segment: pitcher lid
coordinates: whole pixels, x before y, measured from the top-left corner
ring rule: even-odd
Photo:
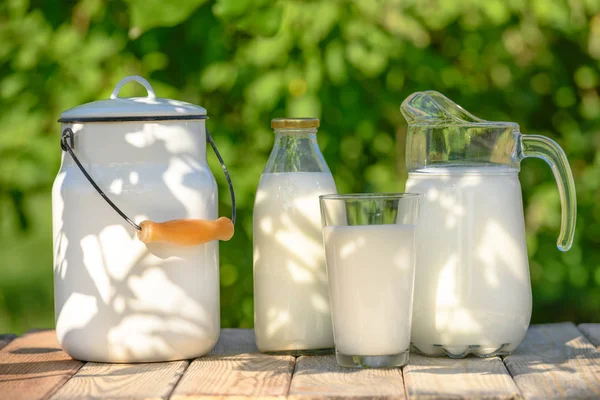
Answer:
[[[189,103],[181,101],[156,97],[154,90],[147,80],[139,76],[128,76],[117,83],[109,99],[101,100],[81,105],[63,112],[60,117],[59,122],[90,122],[113,121],[136,121],[207,119],[207,112],[205,108]],[[120,98],[118,95],[122,87],[130,81],[134,81],[145,87],[147,91],[147,97]]]

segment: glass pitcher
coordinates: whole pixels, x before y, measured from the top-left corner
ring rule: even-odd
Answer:
[[[552,140],[543,136],[521,134],[517,123],[485,121],[472,115],[440,93],[428,91],[411,94],[402,104],[401,110],[409,125],[406,152],[406,162],[409,174],[405,190],[423,195],[417,238],[417,261],[411,342],[415,351],[430,355],[447,355],[456,359],[471,354],[483,357],[511,353],[523,340],[530,322],[532,303],[521,189],[518,174],[521,160],[527,157],[543,158],[552,169],[558,185],[562,207],[562,223],[557,245],[560,250],[567,251],[571,246],[575,230],[576,214],[576,194],[571,170],[563,150]]]

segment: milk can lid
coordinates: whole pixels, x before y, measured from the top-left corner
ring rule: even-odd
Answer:
[[[139,76],[129,76],[118,82],[109,99],[97,101],[81,105],[66,111],[61,114],[59,122],[89,122],[112,121],[137,121],[160,120],[175,120],[206,119],[207,112],[205,108],[189,103],[181,101],[156,97],[154,90],[147,80]],[[147,91],[147,97],[122,98],[118,96],[119,92],[124,85],[132,80],[145,87]]]

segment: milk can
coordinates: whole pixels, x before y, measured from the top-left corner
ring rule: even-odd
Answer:
[[[156,97],[151,85],[141,77],[133,76],[120,80],[109,99],[89,103],[64,112],[59,120],[62,124],[62,166],[54,182],[52,195],[56,329],[59,343],[66,352],[76,359],[103,362],[147,362],[194,358],[205,354],[216,344],[220,329],[219,300],[219,240],[228,240],[233,234],[235,207],[233,188],[224,164],[205,126],[207,115],[205,108],[184,102]],[[232,218],[218,218],[218,195],[216,182],[207,162],[206,143],[211,144],[224,169],[230,187],[233,213]],[[123,98],[118,96],[122,85],[134,81],[146,87],[147,97]]]

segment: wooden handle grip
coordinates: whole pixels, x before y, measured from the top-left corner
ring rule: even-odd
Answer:
[[[144,243],[160,242],[169,243],[184,246],[190,246],[202,244],[214,240],[230,240],[234,233],[234,226],[231,220],[225,217],[221,217],[216,220],[187,219],[173,220],[160,223],[147,220],[140,223],[141,230],[137,232],[138,239]]]

